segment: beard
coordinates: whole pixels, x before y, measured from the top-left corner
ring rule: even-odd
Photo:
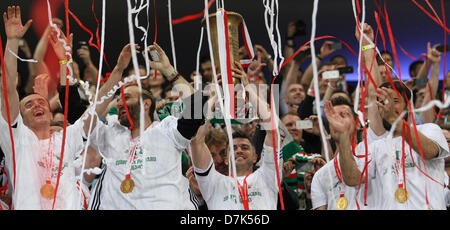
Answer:
[[[131,104],[127,104],[129,114],[134,126],[136,126],[135,127],[139,125],[139,121],[140,109],[139,103],[135,103]],[[126,115],[124,115],[120,117],[120,124],[124,126],[129,128],[131,126],[131,122],[130,121]],[[126,108],[122,109],[125,110],[125,109]]]

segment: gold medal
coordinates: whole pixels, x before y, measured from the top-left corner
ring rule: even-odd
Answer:
[[[52,184],[47,183],[43,185],[40,190],[41,196],[49,200],[53,199],[55,194],[55,189]]]
[[[345,210],[347,207],[348,205],[348,201],[345,197],[341,197],[337,200],[336,205],[336,209],[339,210]]]
[[[127,177],[126,179],[122,181],[120,188],[123,194],[124,193],[130,193],[133,189],[135,185],[133,180],[131,178]]]
[[[395,199],[400,203],[405,203],[408,198],[408,194],[406,190],[404,188],[400,187],[396,190],[395,195]]]

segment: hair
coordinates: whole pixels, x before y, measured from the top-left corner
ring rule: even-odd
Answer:
[[[420,64],[424,63],[425,62],[421,60],[417,60],[417,61],[412,62],[409,67],[409,73],[410,73],[415,70],[416,67]]]
[[[342,96],[339,96],[332,99],[331,98],[331,102],[333,106],[344,105],[348,106],[352,112],[352,114],[355,120],[357,119],[357,115],[354,111],[353,108],[353,104],[346,99],[346,98]]]
[[[321,64],[318,69],[319,70],[321,70],[324,66],[328,66],[335,65],[335,63],[331,62],[328,62]]]
[[[153,113],[155,112],[156,105],[156,101],[151,92],[147,90],[142,88],[141,95],[143,100],[150,99],[151,101],[151,105],[149,109],[149,115],[152,122],[154,121],[153,117]],[[124,87],[124,89],[131,86],[137,86],[137,84],[126,84],[126,85],[122,87]]]
[[[391,55],[389,56],[393,57],[392,53],[386,50],[380,52],[381,55],[386,54]]]
[[[344,59],[344,60],[347,65],[347,60],[344,56],[340,55],[337,55],[333,56],[330,60],[330,62],[334,63],[335,64],[336,64],[336,60],[337,58],[341,58]]]
[[[381,57],[383,54],[387,54],[391,56],[393,59],[393,57],[392,53],[391,53],[387,51],[383,51],[379,53],[381,54],[379,56],[377,53],[376,58],[378,65],[384,65],[385,61],[383,61]],[[392,67],[393,69],[393,66]]]
[[[300,118],[299,114],[298,113],[293,111],[290,111],[281,116],[280,120],[281,120],[285,117],[289,115],[294,116],[296,116]]]
[[[51,108],[49,100],[43,96],[37,93],[33,92],[29,93],[27,93],[22,96],[22,98],[20,98],[20,102],[21,101],[25,98],[32,95],[38,95],[45,99],[45,100],[47,103],[49,107],[50,108]]]
[[[232,137],[233,140],[238,138],[243,139],[244,139],[248,140],[251,146],[251,153],[252,151],[255,155],[256,154],[255,149],[253,145],[253,143],[250,138],[241,131],[239,130],[237,130],[233,132]],[[227,149],[229,145],[227,141]]]
[[[128,77],[130,75],[133,70],[134,72],[134,68],[132,65],[130,66],[126,69],[126,73]],[[146,70],[146,67],[143,65],[138,65],[138,70],[142,69],[145,70]],[[138,74],[137,72],[136,74]]]
[[[212,145],[214,145],[222,143],[227,143],[228,141],[227,135],[224,132],[221,128],[212,128],[207,134],[205,137],[205,142],[208,147],[209,147]]]
[[[211,61],[210,57],[208,56],[202,56],[200,59],[200,64],[202,64],[206,62]]]
[[[351,98],[347,92],[341,89],[337,89],[335,90],[334,90],[330,96],[331,97],[335,94],[339,93],[343,93],[347,95],[351,101]]]

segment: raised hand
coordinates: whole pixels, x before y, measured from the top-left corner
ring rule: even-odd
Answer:
[[[48,99],[48,83],[50,79],[48,74],[41,74],[37,76],[34,81],[35,81],[33,88],[34,93],[36,93],[42,96],[47,99]]]
[[[242,66],[238,61],[235,61],[235,64],[237,68],[232,68],[232,75],[234,78],[238,78],[243,83],[244,87],[248,85],[249,83],[249,81],[247,75]]]
[[[57,31],[53,28],[51,28],[51,32],[49,35],[49,42],[53,48],[57,57],[61,60],[65,60],[66,58],[66,53],[70,53],[72,46],[73,37],[73,33],[69,35],[69,46],[70,48],[64,46],[64,43],[58,39],[58,31]],[[65,40],[63,41],[67,41],[66,37],[65,36],[63,32],[58,29],[59,31],[59,38]]]
[[[25,25],[22,25],[21,16],[21,11],[19,6],[9,6],[7,12],[4,12],[3,17],[4,22],[6,35],[8,39],[15,39],[20,40],[24,35],[29,28],[32,22],[32,20],[31,19],[27,21]]]
[[[77,49],[77,54],[83,62],[85,65],[89,65],[92,61],[91,62],[90,52],[88,46],[84,45]]]
[[[441,55],[442,53],[437,50],[436,49],[437,46],[439,46],[439,44],[437,44],[432,47],[430,46],[430,42],[428,42],[427,45],[427,52],[426,56],[428,60],[429,60],[431,64],[436,64],[440,63],[441,59]]]
[[[263,59],[268,60],[272,59],[271,58],[270,54],[265,50],[267,49],[264,49],[264,47],[260,45],[255,45],[256,53],[257,54],[259,53]]]
[[[320,132],[318,117],[316,115],[312,115],[309,117],[304,119],[307,120],[311,120],[313,123],[313,128],[311,129],[304,129],[303,131],[307,132],[308,133],[315,134],[313,135],[319,136],[321,135]],[[326,133],[326,130],[325,131]]]
[[[128,44],[126,45],[125,45],[120,54],[118,59],[116,67],[123,71],[124,70],[127,68],[131,60],[132,56],[131,50],[131,46],[132,45]],[[138,49],[141,48],[136,43],[135,47]],[[141,53],[137,50],[135,51],[138,53]]]
[[[351,123],[346,122],[346,119],[342,118],[340,114],[336,112],[333,106],[330,101],[326,101],[324,104],[324,110],[326,117],[329,122],[330,128],[332,128],[335,132],[331,132],[333,139],[337,139],[341,135],[349,135],[347,134],[353,130],[349,130],[349,127],[351,127]]]
[[[391,124],[397,119],[398,115],[396,112],[395,108],[395,104],[399,102],[398,101],[394,101],[394,97],[392,96],[396,94],[396,93],[393,89],[389,88],[385,88],[383,87],[378,90],[381,93],[376,95],[378,99],[376,103],[377,103],[378,107],[380,110],[381,117],[385,120]]]
[[[150,63],[149,63],[151,68],[159,71],[166,77],[171,75],[174,71],[174,69],[170,62],[170,61],[163,49],[156,43],[152,44],[154,45],[150,45],[147,49],[149,52],[155,49],[159,56],[160,61],[150,61]]]
[[[320,57],[323,59],[327,57],[334,52],[336,51],[333,49],[331,49],[331,45],[335,43],[331,41],[325,41],[321,47],[320,52]]]
[[[262,60],[261,55],[257,55],[257,60],[253,60],[249,66],[248,66],[247,70],[247,74],[249,77],[253,77],[257,76],[262,69],[263,67],[267,65],[266,63],[262,63],[261,58]]]
[[[367,36],[363,36],[362,45],[363,46],[371,44],[371,43],[374,39],[374,32],[371,26],[366,23],[364,23],[363,28],[363,33]],[[360,29],[357,24],[355,28],[355,36],[359,43],[360,37]],[[370,41],[366,39],[369,38],[370,40]]]

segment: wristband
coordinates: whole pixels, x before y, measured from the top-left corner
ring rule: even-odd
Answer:
[[[370,49],[374,49],[375,47],[375,45],[373,44],[368,44],[370,45],[366,45],[362,47],[362,51],[364,51]]]
[[[175,69],[174,72],[169,76],[167,76],[167,78],[169,81],[171,83],[177,80],[180,75]]]
[[[64,60],[59,61],[60,65],[65,65],[65,64],[73,62],[73,59],[71,58],[68,60],[70,61]]]

